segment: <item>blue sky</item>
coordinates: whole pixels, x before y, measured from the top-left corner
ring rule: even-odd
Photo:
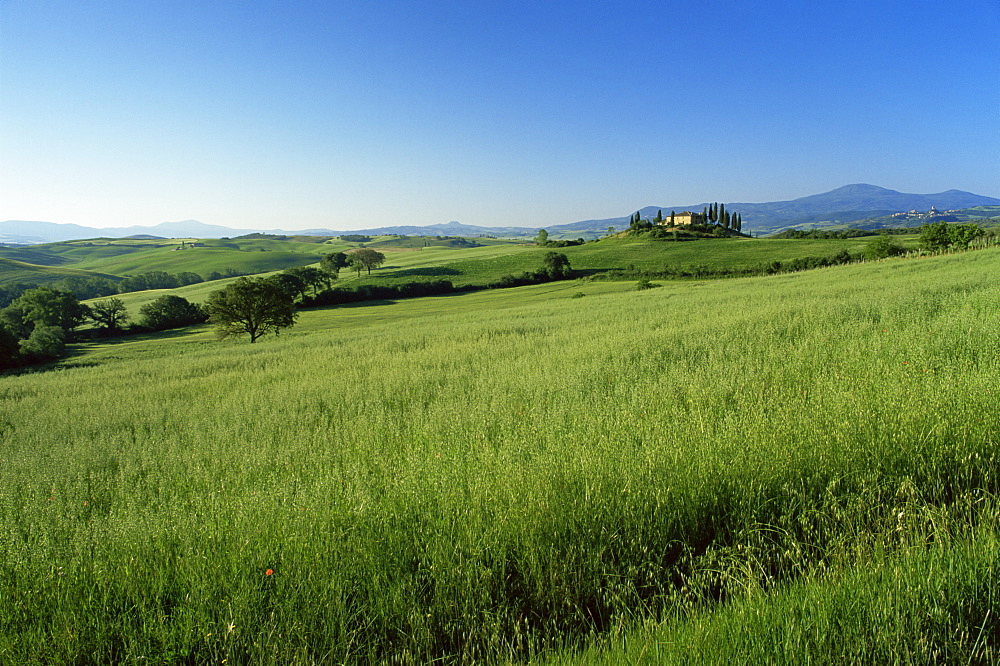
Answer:
[[[335,229],[456,221],[480,225],[544,226],[628,214],[641,206],[792,199],[860,181],[917,194],[959,189],[1000,197],[1000,50],[1000,4],[996,0],[828,2],[561,2],[221,0],[0,0],[0,218],[114,226],[192,219],[242,228]]]

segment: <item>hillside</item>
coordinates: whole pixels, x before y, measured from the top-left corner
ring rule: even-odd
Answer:
[[[740,661],[740,636],[757,636],[760,661],[881,661],[879,655],[953,655],[960,663],[996,658],[998,621],[989,605],[1000,593],[994,573],[998,518],[996,382],[1000,249],[866,264],[771,277],[674,283],[647,292],[625,291],[627,283],[572,282],[354,307],[302,310],[298,326],[255,345],[215,341],[209,327],[76,346],[60,372],[0,376],[0,425],[5,436],[0,488],[15,489],[0,507],[6,565],[0,573],[0,630],[5,659],[13,663],[105,663],[167,653],[194,663],[244,663],[264,653],[311,662],[507,662],[595,644],[608,659],[649,657],[662,631],[697,658]],[[814,626],[806,616],[792,625],[767,608],[828,613],[821,632],[792,645],[774,636]],[[890,631],[872,631],[872,617],[837,590],[865,590],[878,617],[897,618]],[[937,580],[929,616],[910,598]],[[707,627],[722,636],[727,626],[740,628],[730,640],[698,644]],[[617,655],[608,645],[635,647]]]

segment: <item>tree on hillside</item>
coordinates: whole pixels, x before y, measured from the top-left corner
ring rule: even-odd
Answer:
[[[352,265],[359,266],[363,269],[366,269],[370,276],[372,268],[377,268],[385,262],[385,255],[371,248],[363,248],[353,251],[350,255],[350,260]]]
[[[878,236],[867,244],[862,252],[865,259],[872,260],[880,259],[905,254],[906,248],[898,241],[893,239],[887,234],[883,233]]]
[[[349,258],[343,251],[324,255],[320,262],[320,269],[338,278],[340,269],[345,268],[349,266]]]
[[[330,284],[330,277],[326,272],[314,267],[306,266],[300,266],[298,267],[292,267],[284,270],[283,274],[291,275],[297,277],[303,284],[305,288],[312,289],[314,297],[322,289],[329,288]]]
[[[663,219],[662,210],[658,210],[656,217],[654,219],[654,223],[659,224],[663,223]]]
[[[73,330],[85,320],[89,313],[89,308],[83,304],[71,293],[45,287],[41,287],[26,292],[10,304],[10,308],[15,309],[21,318],[23,324],[27,324],[31,328],[38,326],[57,326],[68,332]]]
[[[270,331],[277,334],[280,329],[294,325],[296,317],[293,299],[275,283],[269,279],[243,277],[229,284],[223,289],[210,293],[207,305],[210,320],[215,324],[220,338],[245,333],[249,335],[251,344]]]
[[[74,276],[70,276],[61,281],[59,286],[62,290],[70,292],[78,299],[83,300],[113,295],[119,291],[116,283],[110,279],[99,276],[86,277]]]
[[[176,277],[180,284],[183,286],[205,282],[203,277],[197,273],[189,271],[185,271],[177,274]]]
[[[568,257],[564,254],[551,251],[543,254],[543,271],[552,279],[563,279],[571,276],[572,271]]]
[[[263,278],[271,282],[288,295],[293,301],[297,298],[304,298],[306,289],[306,286],[302,280],[295,275],[284,273],[279,273]]]
[[[59,358],[65,354],[65,329],[58,326],[37,325],[28,338],[20,340],[19,347],[21,354],[31,361],[40,362]]]
[[[535,240],[536,245],[543,247],[547,245],[548,241],[548,232],[544,228],[538,230]]]
[[[671,211],[670,218],[670,225],[671,227],[675,226],[675,211]]]
[[[140,320],[142,325],[155,330],[165,330],[204,322],[207,318],[207,314],[204,309],[182,297],[174,295],[164,295],[139,308]]]
[[[127,322],[129,318],[129,314],[123,301],[118,298],[109,298],[92,303],[90,307],[90,318],[95,322],[101,325],[107,332],[112,333],[119,331],[122,325]]]

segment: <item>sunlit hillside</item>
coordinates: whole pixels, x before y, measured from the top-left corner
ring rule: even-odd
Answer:
[[[758,655],[762,661],[872,662],[905,646],[912,662],[985,663],[998,658],[996,601],[997,378],[1000,367],[1000,249],[962,254],[851,265],[770,277],[668,282],[662,288],[636,292],[630,282],[576,281],[366,305],[300,311],[298,325],[256,343],[216,340],[208,326],[78,345],[57,370],[0,376],[0,543],[6,565],[0,569],[0,661],[8,663],[185,663],[504,662],[511,659],[647,660],[665,645],[691,645],[694,652],[664,652],[663,660],[684,663],[688,655]],[[784,614],[765,612],[817,607],[828,642],[806,633],[791,648],[779,640]],[[872,604],[852,606],[840,589],[871,590]],[[890,634],[868,631],[882,617],[899,618]],[[762,637],[750,647],[740,643],[740,626]]]

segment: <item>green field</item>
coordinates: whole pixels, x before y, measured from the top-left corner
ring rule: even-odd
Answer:
[[[997,568],[997,378],[1000,371],[1000,249],[837,267],[770,277],[669,283],[640,293],[628,282],[568,281],[521,288],[303,311],[297,326],[256,344],[215,340],[208,326],[76,346],[56,371],[0,376],[0,542],[5,564],[0,573],[0,662],[21,664],[186,663],[503,662],[508,660],[876,663],[900,653],[904,662],[992,663],[1000,657]],[[751,261],[828,254],[855,241],[725,241],[630,245],[626,242],[563,248],[576,268],[724,260],[731,247]],[[542,248],[496,246],[461,250],[438,248],[390,254],[385,272],[444,266],[469,279],[536,266]]]
[[[260,274],[318,262],[322,255],[358,246],[334,240],[321,244],[289,240],[255,239],[200,240],[201,246],[179,250],[182,240],[115,240],[101,239],[47,244],[22,248],[0,248],[0,282],[51,282],[70,275],[102,274],[122,277],[153,271],[172,273],[193,272],[205,277],[214,272],[225,273],[228,268],[240,274]],[[579,275],[599,275],[612,271],[700,270],[708,274],[722,270],[754,270],[776,261],[787,262],[800,258],[830,256],[844,249],[857,255],[871,239],[830,240],[712,239],[680,242],[654,241],[631,237],[612,237],[578,246],[554,249],[567,255]],[[539,270],[546,248],[492,239],[473,239],[480,247],[455,247],[433,239],[384,237],[367,244],[386,254],[386,264],[370,276],[362,275],[364,282],[383,284],[447,279],[457,286],[488,284],[504,275]],[[341,286],[359,278],[346,269],[341,274]],[[916,237],[900,237],[903,243],[916,247]]]

